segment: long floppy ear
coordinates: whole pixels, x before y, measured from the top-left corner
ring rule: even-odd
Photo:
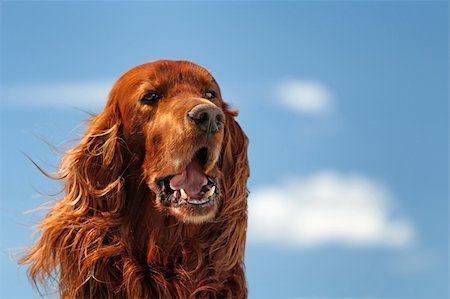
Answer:
[[[94,215],[98,212],[117,212],[121,210],[123,203],[118,195],[122,189],[123,185],[124,158],[123,154],[124,144],[121,134],[121,122],[117,112],[112,105],[106,107],[103,112],[92,120],[88,129],[80,144],[72,150],[66,154],[62,162],[61,171],[64,177],[64,183],[65,199],[66,203],[74,205],[76,210],[81,213],[86,213]]]
[[[241,211],[244,206],[242,204],[242,200],[246,199],[248,191],[246,185],[247,180],[250,174],[247,155],[248,145],[248,139],[247,137],[235,119],[238,115],[238,111],[225,109],[226,121],[224,141],[224,145],[222,151],[222,163],[221,167],[223,175],[223,183],[226,185],[222,188],[225,193],[226,198],[240,199],[229,203],[232,210],[231,212],[236,212]]]
[[[247,293],[247,289],[244,280],[238,278],[244,276],[243,268],[245,248],[247,220],[247,202],[248,192],[246,184],[250,173],[247,155],[248,141],[247,137],[235,119],[237,112],[229,110],[226,106],[224,110],[226,118],[224,141],[222,150],[221,159],[219,163],[223,175],[221,188],[222,196],[222,207],[216,219],[217,223],[221,223],[222,231],[215,242],[211,245],[210,252],[215,258],[216,267],[224,271],[233,271],[235,279],[230,278],[228,284],[232,285],[232,289],[236,291],[232,297],[240,296]]]
[[[114,273],[108,273],[106,278],[102,271],[114,256],[119,256],[123,249],[115,243],[116,236],[124,203],[125,191],[122,175],[124,169],[123,148],[121,138],[121,126],[120,119],[113,106],[110,102],[101,114],[93,118],[80,144],[66,154],[63,159],[60,170],[55,179],[62,180],[64,197],[58,200],[56,205],[52,207],[39,227],[40,237],[38,241],[30,251],[18,262],[24,264],[30,264],[28,272],[30,278],[36,286],[42,285],[46,287],[49,279],[54,279],[57,283],[61,298],[89,297],[93,295],[100,297],[114,294],[108,290],[93,287],[96,280],[109,281]]]
[[[114,213],[121,210],[123,202],[120,195],[123,185],[123,141],[121,137],[121,125],[120,118],[113,105],[110,103],[101,114],[93,118],[80,144],[66,154],[63,160],[60,171],[63,177],[65,197],[64,201],[68,204],[73,206],[75,211],[79,214],[92,216],[102,212]]]

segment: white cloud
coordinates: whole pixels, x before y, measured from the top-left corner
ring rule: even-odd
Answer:
[[[306,178],[293,178],[281,185],[256,189],[251,194],[249,200],[249,241],[253,243],[269,243],[275,246],[285,246],[303,248],[332,244],[336,244],[351,247],[370,247],[405,248],[413,243],[415,235],[415,230],[412,224],[405,218],[393,214],[397,212],[390,192],[381,185],[361,175],[344,175],[329,171],[325,171]]]
[[[109,92],[113,85],[114,81],[99,81],[95,82],[70,82],[60,83],[34,84],[7,86],[3,86],[2,91],[2,99],[3,105],[9,106],[42,107],[74,107],[83,109],[102,108],[106,103]]]
[[[297,80],[286,80],[281,82],[276,86],[275,90],[277,98],[280,100],[280,103],[288,108],[307,114],[311,114],[315,115],[322,114],[329,111],[332,105],[333,97],[328,88],[322,83],[318,81],[306,80]]]

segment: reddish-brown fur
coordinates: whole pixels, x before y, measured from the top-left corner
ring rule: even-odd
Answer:
[[[52,207],[40,226],[41,237],[21,262],[29,264],[29,274],[35,285],[47,285],[50,279],[56,280],[60,296],[68,298],[247,298],[247,290],[243,264],[247,221],[247,195],[246,182],[249,175],[247,156],[247,138],[235,120],[236,112],[229,110],[221,98],[220,91],[212,76],[204,69],[192,63],[175,61],[158,61],[136,67],[122,76],[112,89],[107,105],[102,113],[93,118],[81,143],[65,155],[57,178],[63,182],[64,197]],[[179,172],[191,159],[199,138],[195,127],[186,121],[186,112],[198,103],[207,103],[219,107],[225,115],[224,126],[209,142],[211,155],[203,170],[220,178],[221,194],[214,211],[205,219],[195,220],[188,210],[176,213],[157,201],[155,181],[157,177]],[[145,93],[156,88],[164,90],[164,99],[153,106],[144,105],[139,101]],[[212,102],[204,99],[205,88],[213,89],[218,96]]]

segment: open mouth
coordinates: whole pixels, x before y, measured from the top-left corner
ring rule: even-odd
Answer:
[[[217,196],[220,194],[217,178],[207,175],[203,172],[203,168],[206,163],[208,156],[208,148],[202,148],[197,151],[192,160],[181,173],[171,175],[156,179],[156,184],[159,189],[159,199],[162,204],[173,208],[186,207],[198,209],[206,208],[213,205]]]

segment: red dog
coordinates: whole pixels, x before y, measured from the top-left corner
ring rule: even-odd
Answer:
[[[247,298],[247,290],[243,264],[247,221],[247,194],[246,183],[249,173],[247,154],[248,139],[235,120],[236,112],[230,111],[222,99],[219,87],[210,73],[203,68],[190,62],[174,61],[158,61],[139,66],[127,72],[117,81],[110,94],[108,103],[101,114],[93,118],[81,143],[64,157],[58,178],[64,185],[64,197],[49,212],[40,226],[41,236],[38,242],[20,262],[30,264],[29,274],[35,285],[44,284],[51,278],[56,279],[61,298]]]

